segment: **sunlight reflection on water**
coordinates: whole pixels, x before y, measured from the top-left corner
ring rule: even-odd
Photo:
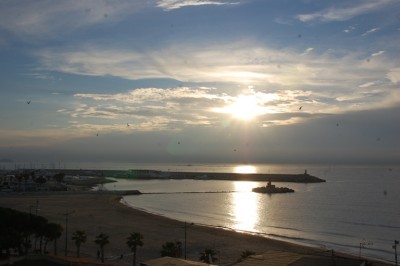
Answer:
[[[239,165],[234,167],[234,171],[233,172],[235,173],[242,174],[257,173],[257,168],[255,166],[251,165]]]
[[[103,185],[108,189],[137,189],[145,193],[159,192],[163,194],[144,194],[140,196],[128,196],[124,197],[130,206],[143,209],[178,220],[229,228],[240,231],[260,233],[269,237],[309,245],[316,245],[353,254],[359,254],[359,243],[365,239],[375,244],[362,250],[361,254],[393,261],[393,251],[392,246],[394,234],[399,228],[398,223],[399,219],[398,204],[400,200],[400,168],[395,166],[323,166],[301,165],[284,165],[280,167],[268,165],[254,165],[258,173],[302,173],[306,168],[311,175],[324,178],[328,182],[307,184],[299,183],[284,183],[276,182],[276,186],[286,186],[294,189],[296,193],[270,195],[251,193],[251,188],[266,185],[266,182],[260,182],[213,180],[125,180],[119,179],[117,183]],[[232,165],[216,166],[193,166],[184,168],[200,170],[214,169],[221,172],[230,170]],[[219,192],[223,193],[178,193],[181,192]]]
[[[256,194],[251,192],[251,190],[254,186],[254,182],[239,181],[234,183],[235,191],[239,191],[236,193],[232,193],[232,200],[233,216],[235,220],[234,229],[238,230],[249,231],[254,231],[254,227],[258,222],[259,218]]]

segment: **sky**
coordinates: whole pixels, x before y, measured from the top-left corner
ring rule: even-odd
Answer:
[[[169,0],[87,0],[83,1],[0,0],[0,161],[58,162],[83,161],[206,163],[255,163],[400,164],[400,1],[396,0]]]

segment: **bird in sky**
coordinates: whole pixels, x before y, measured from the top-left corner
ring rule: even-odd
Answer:
[[[130,125],[131,124],[127,123],[127,127],[130,127]]]
[[[31,102],[31,100],[26,101],[27,104],[30,104]]]
[[[303,110],[302,109],[303,106],[300,106],[299,109],[299,110]]]

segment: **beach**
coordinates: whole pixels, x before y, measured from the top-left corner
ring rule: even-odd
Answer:
[[[61,223],[65,231],[66,222],[68,226],[68,256],[76,256],[76,247],[71,239],[72,233],[78,230],[83,230],[88,237],[86,243],[81,245],[81,257],[89,257],[96,258],[97,247],[94,241],[96,236],[102,233],[108,234],[110,243],[105,246],[105,257],[112,258],[123,257],[121,261],[130,262],[132,259],[126,240],[130,233],[137,232],[143,235],[143,246],[138,248],[137,257],[138,263],[160,257],[161,246],[166,242],[181,241],[184,248],[186,239],[186,258],[192,260],[198,260],[200,252],[207,248],[211,248],[217,251],[218,265],[229,265],[236,262],[243,251],[248,250],[260,254],[270,250],[277,250],[304,254],[329,255],[331,251],[310,247],[302,246],[287,242],[280,241],[260,236],[223,229],[177,221],[126,206],[121,201],[121,196],[108,192],[43,192],[41,193],[8,193],[0,194],[0,207],[7,207],[22,211],[36,213],[47,218],[51,222]],[[65,234],[58,240],[58,255],[64,255],[65,249]],[[47,248],[49,252],[53,254],[53,246],[51,243]]]

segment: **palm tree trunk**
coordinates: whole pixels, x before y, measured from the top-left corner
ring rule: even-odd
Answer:
[[[43,253],[46,254],[47,252],[47,246],[48,242],[47,237],[44,243]]]
[[[40,239],[40,254],[43,254],[42,245],[43,240],[43,236],[41,236]]]

